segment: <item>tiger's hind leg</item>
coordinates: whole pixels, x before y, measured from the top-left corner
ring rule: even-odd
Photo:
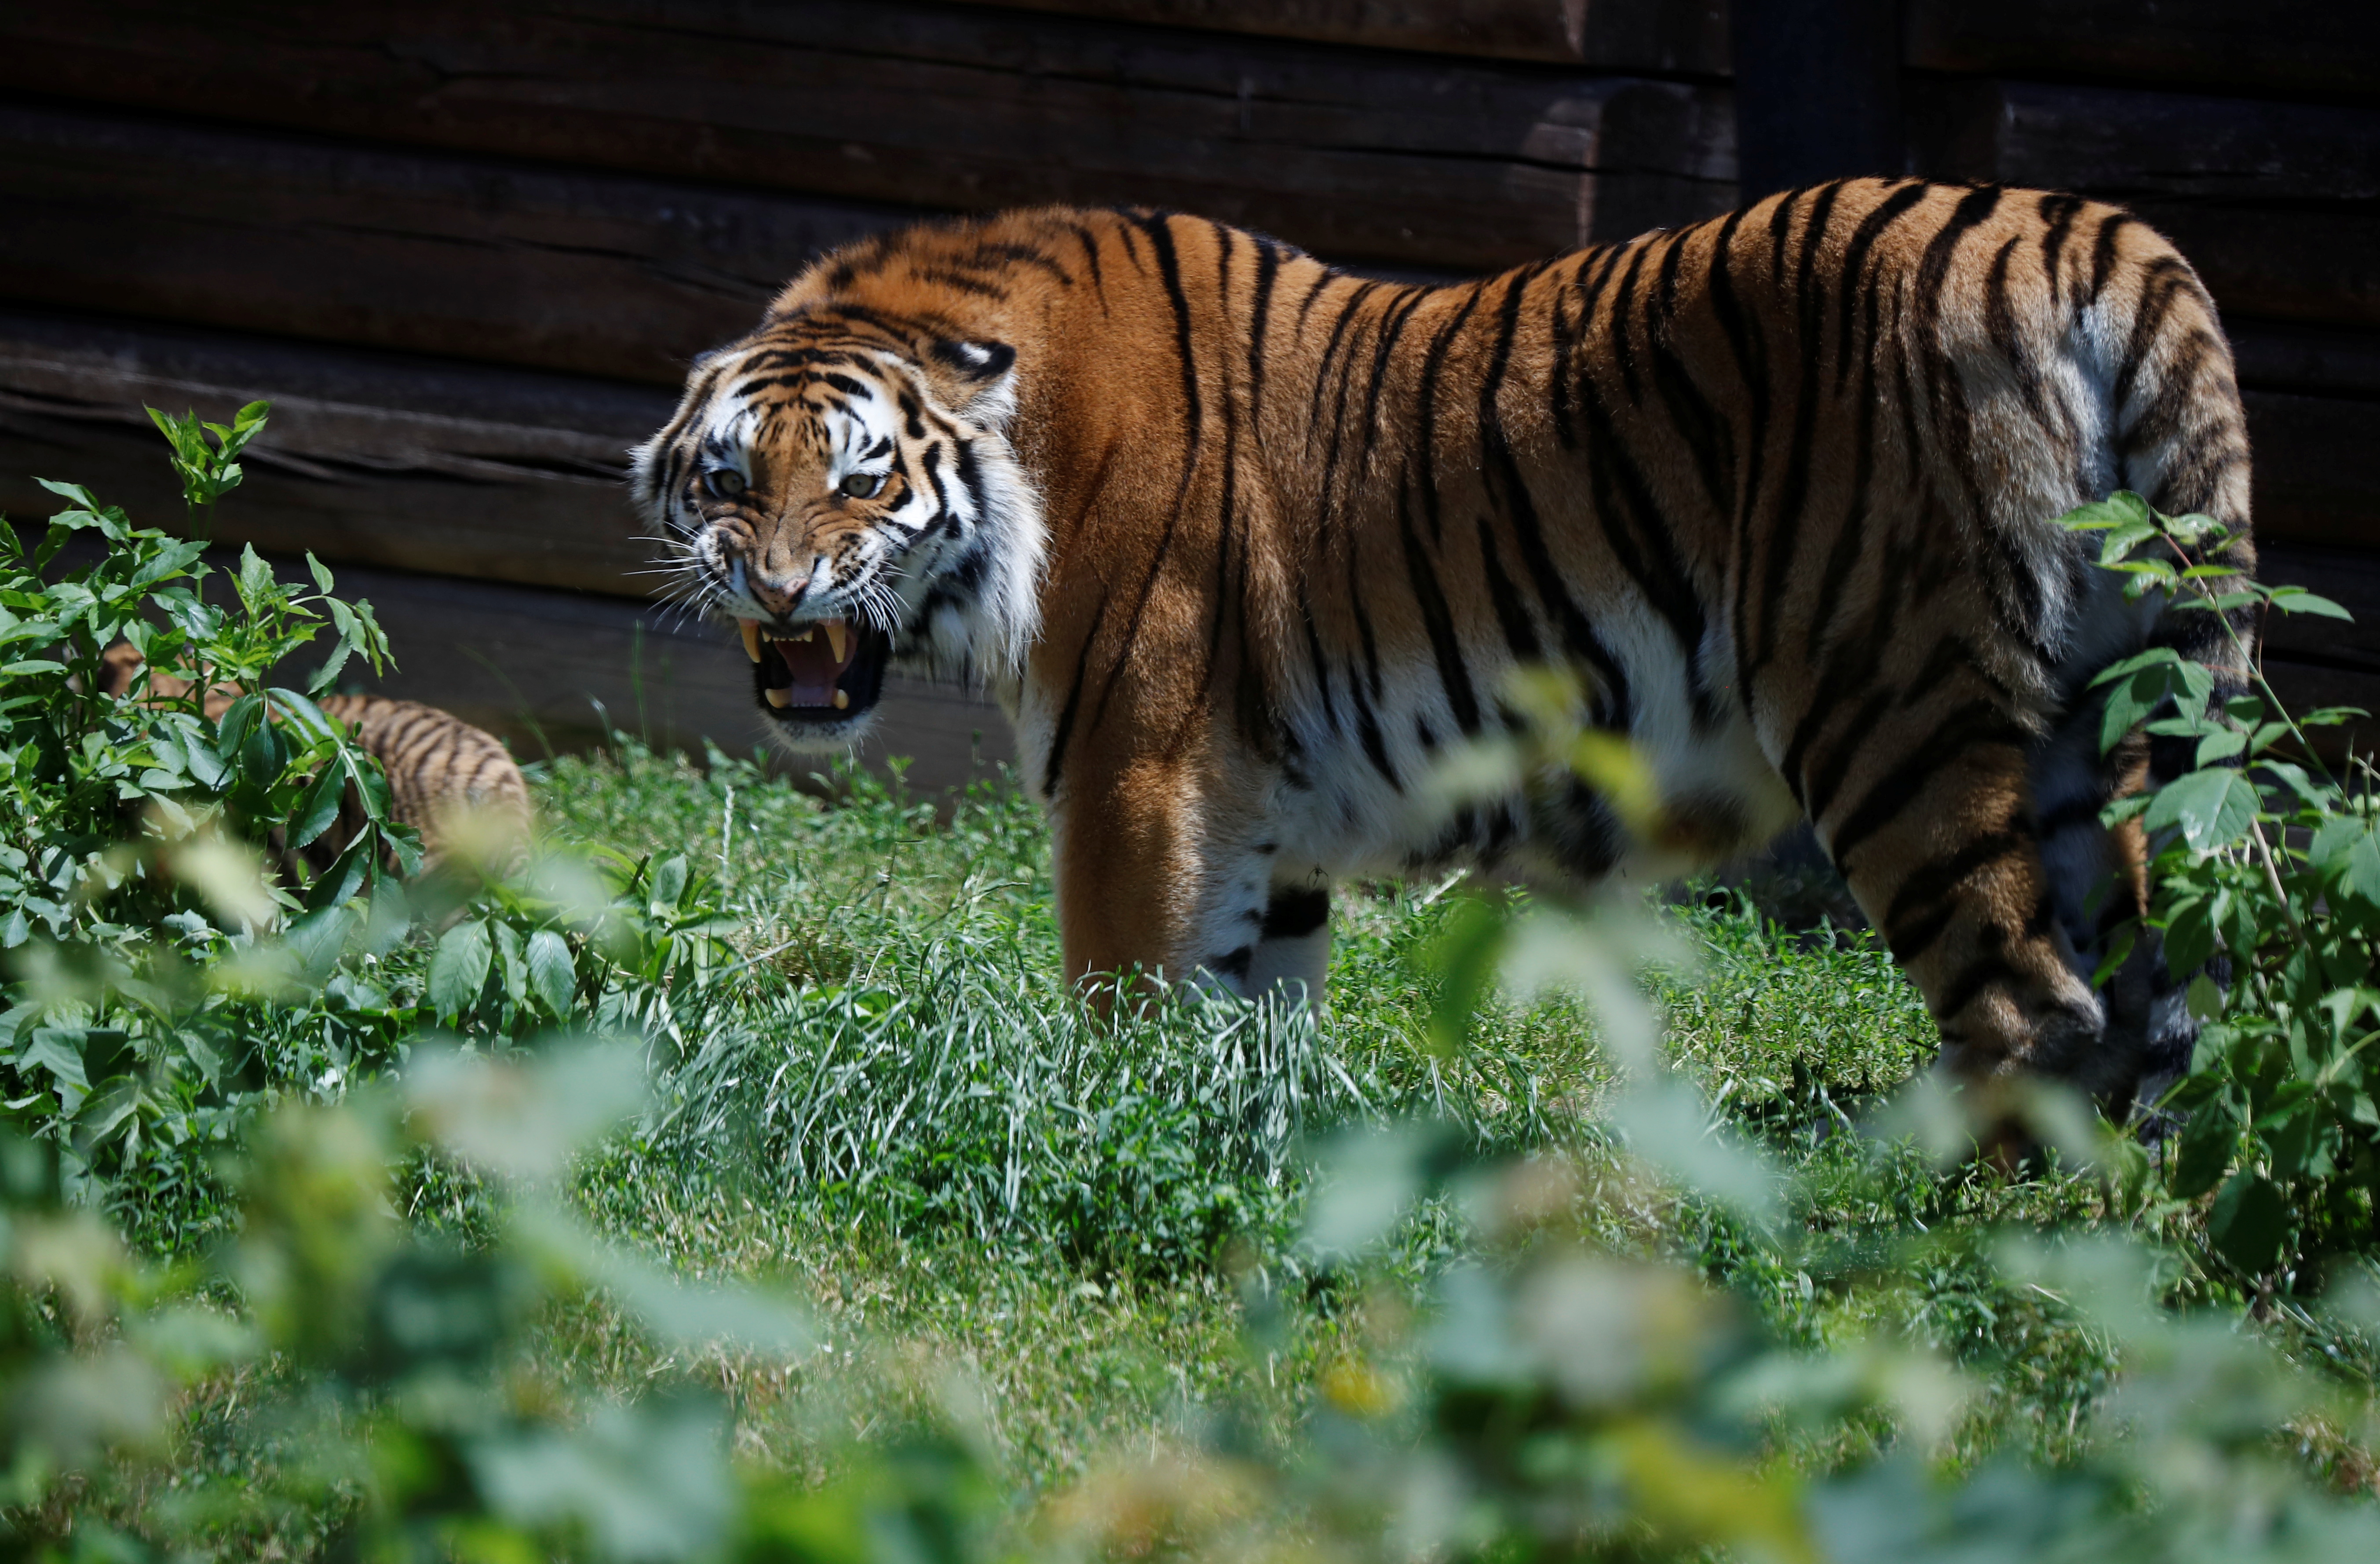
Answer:
[[[1805,787],[1814,826],[1863,908],[1926,1000],[1943,1038],[1941,1067],[1954,1077],[1977,1085],[2025,1074],[2062,1077],[2088,1086],[2100,1068],[2107,1013],[2057,907],[2028,782],[2040,729],[1989,696],[1958,700],[1937,688],[1932,700],[1918,701],[1910,725],[1880,732],[1843,721],[1815,751]],[[1885,735],[1893,731],[1917,737],[1896,744]]]
[[[2040,842],[2051,908],[2068,940],[2078,953],[2078,970],[2095,978],[2125,938],[2132,942],[2098,990],[2106,1024],[2100,1046],[2071,1077],[2119,1121],[2153,1104],[2187,1066],[2197,1028],[2184,1003],[2183,985],[2170,972],[2160,936],[2137,921],[2146,906],[2148,844],[2136,820],[2107,828],[2100,818],[2110,803],[2151,785],[2148,749],[2135,738],[2102,755],[2099,704],[2080,700],[2034,755],[2031,780],[2034,829]]]

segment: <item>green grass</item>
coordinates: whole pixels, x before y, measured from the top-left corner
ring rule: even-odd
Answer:
[[[2114,1367],[2109,1349],[2053,1300],[2009,1283],[1985,1258],[1997,1230],[2114,1221],[2098,1181],[2059,1173],[1939,1175],[1912,1148],[1880,1148],[1857,1128],[1931,1056],[1936,1037],[1917,996],[1865,933],[1785,931],[1739,894],[1674,906],[1691,968],[1653,974],[1672,1053],[1735,1126],[1782,1162],[1802,1192],[1782,1241],[1762,1240],[1719,1208],[1646,1178],[1599,1121],[1615,1074],[1577,1004],[1488,1005],[1466,1053],[1442,1060],[1426,1046],[1438,983],[1430,952],[1452,903],[1427,886],[1352,886],[1342,895],[1328,1019],[1239,1007],[1160,1004],[1113,1026],[1094,1020],[1063,984],[1038,817],[1011,786],[979,786],[948,812],[850,776],[835,806],[716,756],[707,770],[628,746],[532,769],[547,830],[637,854],[686,854],[715,869],[747,965],[731,981],[650,1019],[654,1105],[635,1126],[579,1162],[571,1195],[602,1232],[698,1277],[750,1279],[810,1299],[820,1344],[790,1364],[715,1352],[694,1366],[732,1396],[740,1453],[824,1477],[856,1448],[923,1428],[957,1428],[976,1441],[1017,1509],[1096,1471],[1200,1440],[1227,1416],[1240,1439],[1290,1462],[1334,1365],[1393,1352],[1424,1280],[1468,1249],[1461,1188],[1441,1193],[1400,1225],[1384,1254],[1357,1264],[1318,1256],[1297,1239],[1316,1155],[1355,1126],[1423,1119],[1546,1197],[1554,1225],[1621,1254],[1684,1260],[1736,1298],[1770,1339],[1815,1348],[1882,1333],[1934,1347],[1980,1383],[1949,1455],[1968,1468],[2002,1450],[2065,1457]],[[215,1530],[188,1495],[302,1462],[289,1412],[257,1369],[202,1384],[180,1412],[170,1490],[152,1485],[123,1518],[234,1553],[310,1554],[342,1489],[326,1476],[317,1504]],[[591,1300],[549,1312],[536,1334],[535,1374],[575,1393],[634,1393],[673,1360],[609,1305]],[[424,1161],[406,1192],[414,1218],[471,1235],[488,1217],[480,1185]],[[1826,1469],[1889,1443],[1891,1427],[1875,1417],[1774,1437],[1781,1456]],[[2368,1388],[2371,1364],[2333,1359],[2335,1372]]]
[[[557,761],[539,782],[541,808],[554,829],[627,847],[723,858],[723,887],[784,984],[660,1067],[670,1096],[659,1126],[588,1168],[581,1194],[609,1230],[703,1273],[783,1274],[876,1338],[967,1363],[985,1388],[997,1446],[1019,1485],[1061,1482],[1106,1449],[1145,1442],[1195,1406],[1249,1400],[1288,1428],[1319,1369],[1342,1352],[1350,1295],[1293,1245],[1303,1141],[1354,1118],[1441,1115],[1493,1148],[1554,1154],[1581,1170],[1573,1218],[1583,1232],[1620,1250],[1687,1258],[1753,1301],[1774,1330],[1813,1343],[1881,1322],[1910,1330],[1996,1374],[1993,1423],[1972,1431],[1978,1450],[2012,1437],[2046,1446],[2099,1371],[2087,1345],[1949,1253],[1886,1277],[1846,1257],[1828,1275],[1768,1260],[1706,1206],[1637,1180],[1594,1126],[1612,1072],[1575,1005],[1491,1006],[1463,1060],[1439,1061],[1422,1045],[1437,985],[1427,955],[1449,903],[1420,906],[1432,887],[1353,886],[1340,895],[1329,1021],[1247,1015],[1228,1030],[1180,1008],[1104,1032],[1064,996],[1039,822],[1014,790],[978,789],[946,819],[858,780],[832,809],[783,786],[636,755]],[[2076,1178],[1939,1181],[1912,1156],[1880,1200],[1851,1121],[1931,1057],[1935,1034],[1917,996],[1868,935],[1789,935],[1742,899],[1677,908],[1697,966],[1658,980],[1673,1053],[1729,1111],[1804,1176],[1839,1170],[1842,1200],[1801,1213],[1810,1231],[1884,1246],[1925,1228],[2094,1216],[2097,1186]],[[1235,1228],[1288,1302],[1264,1362],[1243,1352],[1244,1293],[1208,1256]],[[1410,1222],[1390,1268],[1415,1274],[1444,1257],[1451,1222]]]

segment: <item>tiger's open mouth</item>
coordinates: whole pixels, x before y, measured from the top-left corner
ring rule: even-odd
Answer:
[[[771,717],[787,724],[831,725],[858,721],[879,701],[891,648],[890,637],[851,621],[830,620],[783,628],[738,619],[743,644],[753,664],[755,694]]]

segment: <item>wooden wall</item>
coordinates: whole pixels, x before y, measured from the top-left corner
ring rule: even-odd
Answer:
[[[2366,462],[2380,419],[2380,8],[2304,0],[352,0],[332,7],[283,0],[84,0],[0,18],[0,507],[42,515],[25,474],[84,479],[159,520],[176,514],[140,403],[221,412],[257,394],[277,408],[224,527],[270,551],[314,550],[370,585],[407,662],[400,688],[565,742],[588,727],[590,695],[620,716],[641,689],[656,737],[753,741],[742,659],[640,599],[648,550],[618,493],[624,450],[661,421],[688,356],[747,327],[771,290],[820,249],[930,212],[1043,200],[1166,202],[1261,226],[1337,260],[1410,275],[1480,270],[1723,210],[1738,197],[1737,103],[1763,131],[1747,167],[1790,167],[1798,116],[1755,109],[1873,91],[1880,56],[1903,167],[1933,175],[2070,188],[2131,201],[2180,239],[2215,288],[2240,351],[2258,456],[2257,511],[2273,571],[2349,599],[2372,628],[2276,637],[2275,668],[2306,694],[2380,692],[2380,481]],[[1004,744],[997,716],[951,692],[909,691],[889,711],[893,746],[929,752],[932,781],[963,772],[977,727]],[[1870,67],[1779,55],[1759,7],[1834,6]]]

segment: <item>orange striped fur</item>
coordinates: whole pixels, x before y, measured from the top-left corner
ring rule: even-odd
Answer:
[[[2188,1048],[2189,1021],[2149,940],[2106,991],[2088,983],[2108,927],[2134,906],[2139,843],[2101,830],[2096,812],[2141,770],[2136,752],[2102,764],[2086,685],[2098,668],[2155,640],[2180,646],[2236,684],[2244,671],[2211,620],[2127,601],[2056,515],[2121,487],[2233,526],[2232,565],[2250,570],[2246,439],[2228,348],[2204,288],[2168,243],[2120,211],[2059,195],[1863,180],[1792,191],[1725,217],[1446,287],[1366,280],[1254,234],[1179,213],[1040,210],[918,228],[831,255],[786,287],[754,333],[698,361],[677,416],[638,454],[638,497],[673,538],[689,597],[749,626],[760,708],[794,743],[840,744],[866,731],[886,666],[976,673],[1004,699],[1053,828],[1060,919],[1073,972],[1142,966],[1245,991],[1324,976],[1330,881],[1490,859],[1580,879],[1664,873],[1755,846],[1806,817],[1931,1004],[1959,1073],[2054,1073],[2119,1099]],[[1576,778],[1550,774],[1451,818],[1422,804],[1439,754],[1516,722],[1502,696],[1516,667],[1569,666],[1590,694],[1584,720],[1631,737],[1656,775],[1668,823],[1648,849]],[[856,627],[847,668],[793,638],[822,623]],[[848,705],[782,703],[813,675]]]
[[[391,817],[420,832],[426,870],[443,861],[462,816],[475,817],[469,830],[476,847],[527,841],[533,813],[525,781],[506,748],[495,737],[438,708],[369,694],[326,696],[317,703],[325,715],[346,725],[358,746],[381,762],[389,782]],[[107,694],[128,694],[143,667],[141,654],[121,641],[106,651]],[[349,806],[322,840],[317,855],[334,855],[349,842],[358,824],[351,786]],[[148,696],[153,699],[178,700],[189,694],[193,682],[153,669],[148,672]],[[230,689],[220,685],[209,690],[202,708],[209,719],[220,719],[235,697]]]

